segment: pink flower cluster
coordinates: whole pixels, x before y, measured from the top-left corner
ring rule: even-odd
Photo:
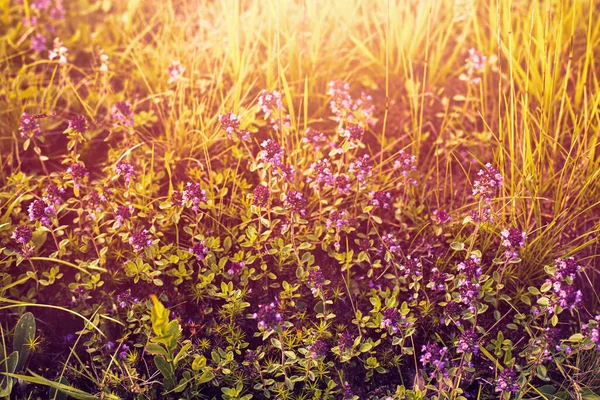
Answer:
[[[360,98],[354,100],[350,94],[350,88],[349,84],[339,80],[329,82],[327,94],[330,96],[330,110],[335,116],[336,122],[359,123],[363,122],[371,126],[376,125],[376,120],[374,117],[375,108],[372,97],[362,92]]]

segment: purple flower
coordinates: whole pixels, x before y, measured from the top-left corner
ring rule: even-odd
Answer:
[[[258,327],[261,329],[265,329],[267,330],[274,329],[281,326],[283,319],[281,315],[277,310],[277,305],[275,301],[271,303],[266,305],[259,305],[259,311],[253,314],[252,318],[258,320]]]
[[[115,173],[120,176],[124,176],[126,186],[129,187],[131,182],[131,178],[133,177],[134,173],[134,169],[133,165],[127,162],[121,161],[120,161],[116,164],[115,169]]]
[[[343,396],[342,400],[350,400],[354,399],[355,395],[353,392],[351,387],[350,384],[347,383],[343,385],[344,397]]]
[[[62,339],[62,343],[65,344],[70,344],[74,342],[76,338],[75,334],[69,333],[65,335],[64,335]]]
[[[265,207],[267,206],[270,195],[270,193],[267,187],[263,185],[259,185],[254,189],[253,196],[253,204],[256,206],[261,207]]]
[[[54,184],[49,184],[46,188],[46,195],[42,198],[46,203],[51,204],[56,204],[60,205],[63,201],[61,196],[65,194],[65,189]]]
[[[337,174],[333,179],[333,188],[337,190],[337,194],[341,195],[342,194],[347,194],[350,192],[351,186],[351,180],[349,176],[344,174]]]
[[[82,183],[89,175],[88,171],[82,163],[74,163],[66,170],[67,174],[70,174],[73,181],[75,187],[80,188]]]
[[[219,114],[218,117],[222,130],[226,131],[229,136],[238,130],[240,123],[240,118],[231,112],[224,114]]]
[[[125,359],[127,356],[127,351],[129,350],[129,346],[127,344],[123,344],[118,354],[118,358],[121,359]]]
[[[111,112],[111,116],[112,120],[125,126],[134,126],[134,115],[131,109],[131,103],[122,101],[116,103]]]
[[[85,196],[83,203],[84,208],[91,213],[101,213],[103,209],[102,205],[106,203],[107,199],[105,192],[100,193],[95,190]],[[96,216],[93,214],[89,217],[96,221]]]
[[[432,216],[431,218],[433,222],[439,225],[443,225],[446,224],[451,221],[452,218],[450,216],[445,210],[441,209],[442,210],[435,210],[432,212]]]
[[[555,282],[550,281],[552,284],[552,290],[557,299],[552,302],[559,306],[563,309],[573,310],[581,303],[582,297],[582,292],[579,290],[575,290],[573,286],[568,285],[566,282],[554,281]],[[549,308],[549,311],[556,312],[556,308],[551,305]]]
[[[346,211],[345,210],[339,211],[335,210],[331,210],[329,218],[326,221],[326,227],[329,229],[341,230],[343,227],[348,225],[349,223]]]
[[[250,142],[251,140],[251,132],[247,130],[244,129],[242,130],[237,131],[237,134],[240,140],[246,142]]]
[[[353,120],[351,113],[353,106],[353,101],[349,91],[350,87],[349,84],[339,80],[329,82],[327,94],[331,97],[330,103],[329,103],[331,112],[336,115],[335,119],[338,123],[343,119]]]
[[[469,312],[474,313],[476,312],[476,301],[480,294],[481,290],[481,285],[468,279],[460,279],[458,282],[459,296],[458,301],[468,306]]]
[[[382,242],[384,246],[390,253],[395,254],[397,255],[401,253],[401,247],[398,242],[396,237],[393,234],[389,233],[382,236]]]
[[[308,284],[310,288],[312,294],[315,295],[318,291],[322,289],[325,283],[325,278],[323,274],[321,269],[319,267],[308,270]]]
[[[587,324],[582,324],[582,332],[584,336],[590,339],[592,343],[596,345],[597,350],[600,350],[600,315],[596,315],[594,319],[589,321]]]
[[[371,200],[371,204],[375,207],[383,209],[388,209],[391,201],[391,194],[387,192],[379,191],[373,191],[375,192],[370,192]]]
[[[346,139],[351,142],[361,142],[364,134],[364,129],[358,124],[349,124],[344,128],[340,130],[340,135]]]
[[[75,116],[69,123],[69,128],[80,133],[84,133],[87,132],[88,128],[87,121],[85,117],[83,116]]]
[[[327,158],[311,163],[309,170],[309,174],[307,180],[311,188],[315,190],[320,190],[321,187],[326,185],[333,186],[333,182],[334,178],[331,169],[331,164]]]
[[[435,291],[443,291],[446,289],[445,282],[449,275],[440,271],[434,267],[431,271],[431,277],[427,287]]]
[[[341,353],[343,353],[348,350],[352,349],[354,342],[355,338],[354,337],[351,333],[347,332],[342,332],[339,337],[337,344]]]
[[[51,222],[50,217],[56,212],[53,206],[49,205],[42,200],[36,199],[29,205],[28,212],[31,223],[32,222],[40,221],[43,225],[50,226]]]
[[[31,7],[32,9],[36,9],[42,11],[47,9],[50,8],[51,4],[52,4],[52,0],[33,0],[31,3]]]
[[[182,199],[184,203],[192,202],[190,203],[192,204],[191,208],[193,211],[198,212],[200,202],[207,202],[206,191],[201,188],[199,183],[188,182],[185,187],[182,193]]]
[[[506,368],[499,373],[496,381],[495,392],[510,393],[515,393],[518,391],[519,387],[517,383],[517,376],[515,371],[511,368]]]
[[[47,40],[45,36],[39,33],[31,37],[31,49],[34,51],[38,52],[42,52],[46,50],[46,46]]]
[[[463,310],[460,304],[454,301],[450,301],[445,305],[443,314],[440,319],[440,323],[445,324],[449,321],[453,321],[457,326],[461,326],[460,318]]]
[[[259,152],[258,156],[259,160],[273,164],[276,167],[280,167],[283,162],[283,148],[277,141],[270,139],[266,139],[260,146],[264,149]]]
[[[27,27],[36,26],[38,23],[38,17],[35,15],[30,15],[28,20],[25,16],[23,19],[23,23],[25,27]]]
[[[349,172],[353,174],[361,185],[363,185],[366,183],[366,179],[370,176],[372,172],[372,168],[369,155],[364,154],[362,158],[359,158],[350,164],[349,168]]]
[[[328,350],[328,347],[326,343],[322,340],[317,339],[313,344],[312,344],[306,347],[309,352],[309,357],[313,359],[317,359],[318,358],[326,355]]]
[[[473,184],[473,196],[476,198],[482,198],[487,204],[498,194],[499,190],[503,185],[503,176],[488,162],[483,170],[482,168],[478,173],[478,177]]]
[[[57,58],[59,64],[66,64],[68,60],[67,61],[68,53],[68,49],[64,46],[62,41],[58,38],[55,38],[53,44],[53,49],[49,51],[48,56],[49,60],[53,60]]]
[[[462,262],[457,265],[457,270],[465,275],[469,279],[473,278],[478,279],[482,273],[482,269],[480,265],[481,259],[474,255],[471,255],[471,257]]]
[[[487,58],[483,53],[473,48],[468,50],[469,57],[467,60],[469,67],[477,71],[482,71],[485,69]]]
[[[168,67],[166,71],[169,76],[169,80],[168,83],[170,84],[175,82],[179,80],[185,69],[182,64],[178,61],[173,61],[171,66]]]
[[[281,100],[281,94],[277,91],[272,91],[262,90],[258,98],[258,103],[265,116],[265,119],[268,119],[273,111],[283,109],[283,104]]]
[[[408,153],[403,150],[400,150],[395,161],[393,165],[394,170],[398,170],[405,179],[407,184],[415,185],[417,184],[416,180],[410,178],[410,174],[414,171],[416,171],[416,157]]]
[[[122,292],[117,295],[116,300],[117,303],[120,308],[124,308],[127,306],[129,298],[131,297],[131,289],[127,289],[127,290]]]
[[[571,282],[575,280],[577,272],[581,271],[582,267],[579,265],[577,263],[573,257],[570,257],[565,259],[557,258],[555,261],[555,269],[554,278],[558,280],[567,280]]]
[[[470,213],[470,217],[476,222],[480,222],[484,223],[486,222],[490,223],[494,221],[494,216],[492,208],[489,206],[485,206],[481,208],[481,212],[480,213],[478,209],[474,210]]]
[[[21,115],[20,124],[20,133],[23,138],[37,137],[42,134],[41,129],[39,125],[36,120],[37,118],[36,116],[32,116],[25,112]]]
[[[410,327],[410,323],[397,309],[393,308],[386,308],[382,313],[383,319],[381,323],[380,328],[385,329],[389,329],[394,334],[400,331],[401,329]]]
[[[290,182],[294,182],[294,178],[295,170],[292,165],[280,165],[279,168],[273,171],[273,175],[276,176],[280,176],[284,179],[288,180]]]
[[[115,224],[115,228],[118,228],[117,229],[123,225],[124,221],[129,220],[134,212],[134,208],[132,206],[118,205],[117,208],[114,213],[116,222]]]
[[[235,275],[241,271],[245,266],[245,265],[244,261],[240,261],[238,262],[232,261],[230,267],[227,272],[230,275]]]
[[[307,128],[305,135],[302,139],[302,143],[309,144],[313,147],[314,150],[319,151],[327,142],[327,137],[323,133],[311,128]]]
[[[20,252],[19,252],[23,258],[28,259],[35,254],[35,248],[33,245],[27,244],[23,244]]]
[[[481,286],[479,283],[479,279],[482,273],[482,269],[480,265],[481,260],[473,254],[470,258],[462,262],[457,265],[457,271],[461,274],[462,278],[458,280],[459,298],[458,300],[462,303],[468,306],[468,310],[474,314],[476,311],[476,303],[481,291]]]
[[[148,229],[142,229],[140,230],[134,230],[131,235],[129,239],[129,244],[132,245],[135,251],[140,251],[147,247],[152,246],[152,239],[150,233]]]
[[[360,118],[365,120],[370,126],[375,126],[376,121],[373,117],[375,111],[375,107],[372,96],[365,93],[361,91],[361,98],[356,100],[353,105],[352,108],[353,111],[359,111]]]
[[[189,252],[195,255],[197,260],[199,261],[204,259],[206,254],[208,253],[208,249],[205,244],[205,240],[201,240],[192,246],[193,247],[189,249]]]
[[[459,79],[467,82],[471,84],[477,84],[481,82],[481,78],[479,75],[485,71],[487,61],[487,57],[480,52],[472,48],[468,50],[468,57],[465,61],[466,71],[465,73],[460,75]]]
[[[581,270],[581,266],[577,264],[573,257],[565,259],[555,259],[555,270],[551,278],[546,279],[546,284],[551,285],[551,289],[548,293],[552,295],[549,304],[545,310],[550,313],[559,313],[557,306],[563,309],[573,310],[581,303],[582,297],[582,292],[575,289],[572,285],[576,277],[576,273]]]
[[[467,353],[478,354],[479,350],[478,340],[479,340],[477,333],[471,330],[465,330],[460,336],[457,343],[457,353]]]
[[[417,276],[422,276],[422,263],[417,259],[412,257],[409,254],[406,258],[398,267],[401,276],[402,276],[406,279],[410,277]]]
[[[25,225],[19,225],[15,230],[12,235],[12,238],[18,243],[23,244],[23,245],[28,243],[32,238],[32,233],[29,227]]]
[[[293,212],[297,213],[301,216],[306,216],[306,211],[305,209],[307,202],[302,193],[294,190],[291,190],[284,194],[283,199],[285,207]]]
[[[60,21],[64,20],[66,13],[66,12],[63,5],[63,1],[61,0],[55,0],[55,6],[51,8],[49,14],[50,18],[56,21]]]
[[[431,366],[432,370],[430,374],[430,378],[433,379],[439,374],[444,378],[450,377],[449,370],[451,366],[451,361],[449,360],[447,347],[441,347],[436,343],[422,346],[422,354],[420,358],[421,363],[424,367]]]
[[[509,259],[513,259],[518,257],[518,251],[525,247],[525,241],[527,237],[526,233],[514,228],[504,229],[501,233],[502,240],[502,244],[505,248],[505,256]]]

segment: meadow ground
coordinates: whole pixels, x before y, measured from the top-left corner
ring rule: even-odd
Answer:
[[[376,0],[284,1],[0,0],[0,397],[67,399],[199,399],[600,399],[600,148],[600,2],[596,0]]]

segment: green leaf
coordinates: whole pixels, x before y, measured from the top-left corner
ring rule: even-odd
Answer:
[[[552,287],[552,283],[550,282],[545,282],[542,286],[541,285],[540,292],[545,293],[551,289]]]
[[[457,251],[461,251],[465,250],[465,246],[464,243],[458,242],[453,242],[450,244],[450,248],[453,250]]]
[[[33,376],[21,375],[22,374],[2,373],[9,377],[36,384],[47,386],[61,391],[65,393],[70,397],[77,400],[97,400],[100,398],[93,395],[65,384],[60,383],[49,380],[30,371]]]
[[[554,394],[556,392],[556,388],[554,386],[550,385],[544,385],[537,388],[537,389],[540,393],[550,395]]]
[[[529,286],[531,287],[528,287],[528,291],[532,294],[537,296],[542,294],[541,293],[536,287]]]
[[[17,351],[19,355],[18,365],[17,365],[15,370],[9,372],[21,371],[25,365],[30,352],[30,343],[34,341],[36,330],[36,324],[34,316],[30,311],[21,316],[16,325],[15,330],[15,334],[13,340],[13,350]]]
[[[584,338],[584,337],[581,333],[577,333],[572,335],[571,335],[568,340],[568,341],[577,343],[582,341]]]
[[[230,236],[227,236],[224,241],[223,244],[224,251],[227,252],[231,249],[232,244],[232,240]]]
[[[585,400],[600,400],[600,395],[597,394],[593,392],[589,389],[585,389],[583,393],[582,394],[582,399]]]
[[[179,363],[187,354],[187,352],[192,345],[190,341],[182,346],[180,350],[173,360],[173,364],[176,368]]]
[[[205,367],[206,365],[206,357],[205,357],[201,355],[197,355],[193,362],[192,363],[192,370],[197,371],[198,371]]]
[[[152,343],[151,343],[146,346],[146,352],[153,355],[161,355],[165,357],[165,358],[169,358],[169,355],[166,349],[162,346],[158,344]]]
[[[175,381],[172,370],[171,366],[164,357],[158,355],[154,357],[154,361],[157,368],[162,374],[164,379],[164,385],[167,390],[171,390],[175,388]]]
[[[52,400],[67,400],[69,395],[65,392],[54,387],[51,387],[49,391],[49,399]],[[59,383],[65,385],[69,385],[69,382],[67,378],[63,376],[59,381]]]
[[[547,306],[549,303],[549,299],[546,297],[542,297],[537,300],[537,304],[544,306]]]
[[[537,374],[538,377],[543,380],[547,380],[547,370],[545,366],[543,365],[538,365],[536,370]]]
[[[153,306],[151,313],[151,317],[152,327],[154,332],[157,336],[161,336],[166,328],[169,318],[169,312],[164,306],[158,299],[155,295],[151,295],[151,299]]]
[[[212,380],[215,376],[212,370],[205,370],[202,375],[196,379],[199,384],[208,382]]]
[[[367,352],[373,348],[371,347],[373,347],[371,343],[364,343],[360,346],[359,351],[363,353],[366,352]]]

